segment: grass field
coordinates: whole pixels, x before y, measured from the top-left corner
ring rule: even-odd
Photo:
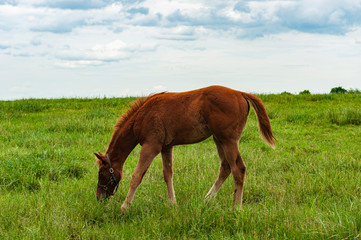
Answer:
[[[275,151],[264,143],[258,129],[255,114],[251,112],[240,143],[241,154],[247,166],[247,170],[242,211],[238,212],[232,208],[233,178],[229,177],[215,199],[208,203],[204,201],[204,197],[213,184],[218,174],[219,162],[214,142],[210,139],[198,144],[176,147],[174,153],[174,184],[178,205],[172,206],[167,203],[167,192],[162,173],[162,164],[159,156],[155,159],[138,190],[131,208],[126,214],[122,214],[120,208],[128,189],[131,175],[136,165],[140,147],[132,152],[124,166],[124,175],[117,194],[108,201],[98,203],[95,197],[97,174],[93,152],[105,151],[118,116],[129,107],[134,98],[30,100],[0,101],[0,239],[233,239],[361,239],[361,94],[292,95],[279,94],[275,95],[260,95],[268,111],[277,142]]]

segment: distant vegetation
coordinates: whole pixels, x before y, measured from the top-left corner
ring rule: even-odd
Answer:
[[[347,90],[341,87],[334,87],[336,88],[332,88],[330,92],[332,94],[343,94],[347,93]]]
[[[157,156],[148,171],[129,212],[123,215],[120,208],[129,187],[129,183],[139,155],[139,146],[132,152],[124,166],[124,175],[117,194],[108,201],[97,202],[95,198],[97,179],[97,169],[93,152],[106,150],[117,118],[136,98],[72,99],[0,101],[0,239],[361,239],[361,153],[360,149],[361,135],[361,95],[357,89],[343,94],[292,94],[288,93],[259,95],[267,108],[277,142],[275,151],[267,146],[260,136],[255,114],[251,111],[240,142],[240,150],[247,167],[242,211],[238,212],[232,208],[233,180],[230,176],[214,200],[205,203],[204,197],[217,177],[220,163],[215,145],[211,138],[199,144],[174,147],[174,185],[178,204],[172,208],[167,202],[167,192],[162,173],[162,160]]]
[[[309,90],[303,90],[305,91],[302,91],[298,94],[311,94]]]
[[[347,93],[354,94],[361,94],[361,91],[358,89],[350,89],[350,91],[349,89]]]
[[[361,94],[361,91],[358,89],[353,89],[347,90],[340,86],[339,87],[335,87],[331,89],[330,93],[333,94],[344,94],[348,93],[351,94]],[[312,93],[308,90],[304,90],[298,93],[301,95],[304,94],[310,94]],[[281,93],[284,94],[289,94],[291,93],[285,92]]]

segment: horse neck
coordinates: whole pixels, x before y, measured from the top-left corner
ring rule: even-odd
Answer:
[[[115,169],[119,169],[122,173],[124,163],[128,156],[138,143],[138,142],[133,132],[131,127],[126,127],[128,128],[123,128],[115,130],[113,134],[106,153],[108,154],[110,158]]]

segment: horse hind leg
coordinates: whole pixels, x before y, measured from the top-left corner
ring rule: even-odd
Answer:
[[[237,142],[232,142],[227,144],[223,144],[223,148],[226,159],[229,164],[234,180],[234,195],[233,202],[234,206],[238,209],[240,209],[242,205],[243,190],[246,170],[246,166],[241,157],[238,149],[238,145]]]
[[[173,184],[173,178],[172,161],[172,157],[173,147],[165,149],[163,149],[161,153],[162,154],[163,170],[163,176],[167,186],[168,196],[168,200],[171,204],[175,204],[176,202],[175,194]]]
[[[219,141],[214,137],[214,141],[216,144],[217,149],[219,157],[221,162],[220,167],[219,174],[217,179],[210,190],[209,191],[206,196],[206,200],[209,200],[217,195],[217,193],[223,184],[226,179],[227,179],[231,172],[231,170],[230,166],[225,157],[225,155],[222,147]]]

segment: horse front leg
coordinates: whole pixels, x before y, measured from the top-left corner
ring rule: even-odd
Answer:
[[[156,146],[149,144],[143,144],[143,145],[140,152],[140,157],[138,161],[137,165],[131,179],[130,183],[130,187],[128,192],[126,198],[123,203],[121,209],[123,213],[126,212],[126,211],[131,204],[134,198],[135,193],[138,187],[141,183],[145,174],[154,158],[159,154],[161,148],[160,146]]]
[[[167,186],[168,196],[168,200],[171,204],[175,204],[176,202],[175,194],[173,184],[173,178],[172,161],[172,157],[173,147],[168,148],[164,149],[163,149],[161,153],[162,154],[163,170],[163,176]]]

